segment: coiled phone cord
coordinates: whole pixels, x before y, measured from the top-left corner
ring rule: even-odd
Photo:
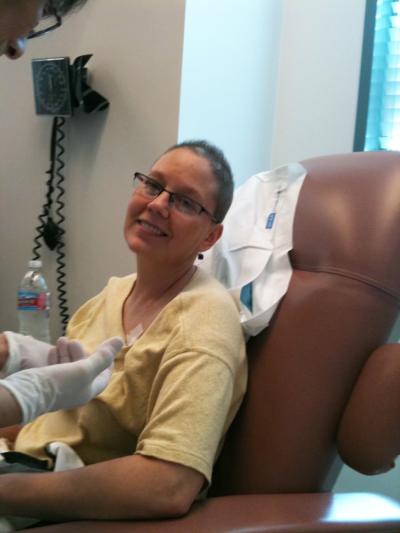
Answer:
[[[69,320],[69,316],[66,292],[65,255],[64,250],[65,246],[64,239],[65,231],[63,224],[65,220],[64,211],[65,206],[63,199],[65,192],[63,185],[64,179],[63,171],[65,164],[62,157],[65,152],[63,142],[65,138],[64,127],[66,121],[64,117],[54,117],[53,121],[50,148],[50,168],[46,172],[49,176],[46,185],[46,201],[42,208],[42,212],[39,216],[39,225],[35,228],[36,236],[34,240],[35,245],[33,249],[33,259],[40,259],[41,242],[43,239],[50,250],[56,250],[57,276],[57,292],[59,311],[63,334]],[[57,220],[53,220],[53,195],[57,192],[55,200],[56,207],[55,212]],[[55,176],[58,181],[54,187]]]
[[[65,165],[62,157],[65,152],[63,144],[65,138],[64,127],[67,120],[63,117],[56,117],[55,137],[56,157],[57,168],[56,171],[57,180],[56,187],[58,193],[56,199],[57,208],[55,210],[58,217],[57,224],[59,231],[57,246],[56,247],[57,257],[56,261],[58,266],[56,270],[57,274],[57,286],[59,310],[63,334],[65,332],[69,319],[68,305],[67,301],[66,292],[65,254],[64,252],[65,244],[64,240],[65,230],[63,226],[65,220],[64,211],[65,206],[63,199],[65,192],[63,185],[64,181],[64,176],[62,172]]]

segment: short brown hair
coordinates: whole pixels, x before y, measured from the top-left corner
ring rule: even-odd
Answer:
[[[231,168],[222,150],[216,146],[205,140],[191,140],[184,141],[174,145],[167,149],[165,153],[171,152],[176,149],[185,148],[189,149],[199,156],[205,158],[209,163],[217,184],[217,189],[216,208],[213,214],[214,218],[218,223],[222,222],[232,202],[234,186]]]

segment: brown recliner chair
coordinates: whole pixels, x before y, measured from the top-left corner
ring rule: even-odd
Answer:
[[[89,532],[279,532],[388,531],[400,533],[400,504],[388,498],[372,494],[336,494],[330,493],[342,461],[361,472],[371,474],[389,470],[400,451],[400,345],[385,345],[399,311],[400,285],[400,153],[372,152],[321,157],[302,161],[308,172],[299,198],[294,225],[294,248],[291,254],[293,274],[289,288],[268,328],[248,343],[249,385],[247,395],[229,434],[215,470],[213,486],[208,500],[195,504],[187,516],[175,520],[139,522],[75,522],[38,528],[44,532],[84,531]]]

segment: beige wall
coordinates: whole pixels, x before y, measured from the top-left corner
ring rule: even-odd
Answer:
[[[95,54],[88,64],[93,87],[110,99],[112,107],[105,113],[73,117],[68,124],[66,183],[67,274],[69,302],[71,311],[102,288],[111,274],[122,275],[135,269],[134,259],[125,246],[122,236],[122,226],[126,204],[130,194],[132,172],[136,169],[147,169],[154,157],[177,140],[180,78],[185,0],[89,0],[86,7],[66,20],[64,26],[54,34],[31,42],[26,56],[15,63],[1,58],[0,107],[0,247],[2,254],[0,269],[0,329],[16,329],[15,295],[17,286],[31,256],[33,234],[44,197],[45,171],[48,167],[51,118],[35,116],[33,103],[30,59],[36,57],[69,56],[73,58],[84,53]],[[50,282],[55,306],[55,254],[45,254],[46,276]],[[58,335],[57,315],[53,312],[52,336]]]

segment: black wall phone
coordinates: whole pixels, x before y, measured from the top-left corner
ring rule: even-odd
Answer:
[[[41,241],[45,243],[50,250],[55,250],[57,257],[57,291],[61,322],[64,334],[69,318],[68,305],[66,296],[64,239],[65,233],[64,224],[65,218],[63,197],[65,193],[63,185],[65,178],[63,172],[64,166],[63,155],[65,151],[63,144],[65,137],[64,125],[67,117],[72,117],[74,110],[80,108],[86,113],[105,110],[109,105],[109,101],[90,87],[88,83],[88,72],[85,65],[93,55],[88,54],[77,57],[71,65],[68,57],[32,59],[32,68],[36,114],[41,115],[53,116],[53,121],[50,146],[50,166],[46,173],[48,177],[46,184],[46,199],[39,217],[39,224],[36,228],[36,235],[34,239],[33,259],[40,259]]]

